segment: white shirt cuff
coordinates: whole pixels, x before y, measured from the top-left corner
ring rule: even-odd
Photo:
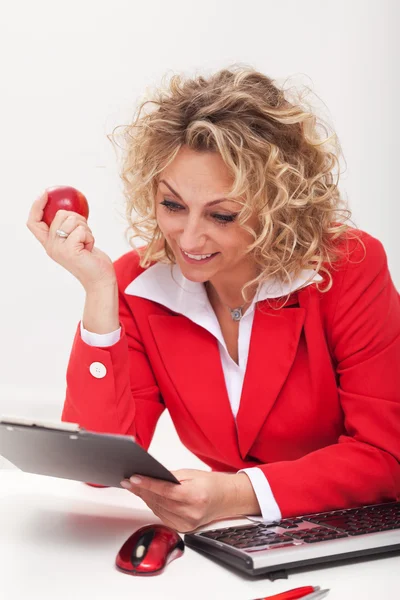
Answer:
[[[82,319],[80,325],[80,331],[82,340],[87,344],[92,346],[101,347],[106,347],[111,346],[118,342],[120,338],[121,332],[121,326],[118,330],[105,334],[98,334],[91,332],[87,331],[83,326]]]
[[[272,522],[282,520],[282,515],[278,505],[274,497],[268,481],[261,469],[257,467],[252,467],[250,468],[242,469],[237,472],[245,472],[249,478],[251,482],[258,501],[260,506],[262,516],[258,517],[255,515],[247,516],[250,520]]]

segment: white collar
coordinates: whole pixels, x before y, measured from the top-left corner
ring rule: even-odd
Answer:
[[[203,283],[190,281],[182,273],[177,263],[169,264],[157,262],[137,276],[125,289],[126,294],[143,298],[153,301],[189,318],[193,321],[203,326],[207,324],[209,329],[218,337],[220,332],[216,316],[210,303]],[[252,313],[256,302],[269,298],[281,297],[301,287],[323,279],[315,270],[302,270],[296,279],[289,284],[281,284],[277,279],[273,278],[261,285],[251,304],[244,314],[243,319]]]

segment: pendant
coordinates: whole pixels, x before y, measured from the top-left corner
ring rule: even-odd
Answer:
[[[235,321],[239,321],[242,317],[242,309],[240,306],[239,308],[231,309],[230,310],[232,319]]]

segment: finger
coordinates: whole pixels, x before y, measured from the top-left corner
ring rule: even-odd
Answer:
[[[56,234],[52,237],[49,237],[48,243],[45,246],[45,250],[48,256],[69,270],[70,270],[76,257],[81,257],[82,253],[92,252],[94,247],[95,241],[92,234],[85,225],[78,223],[73,231],[68,232],[67,237],[61,237]],[[66,229],[70,229],[68,226]],[[79,280],[79,276],[76,275]]]
[[[168,500],[162,497],[150,492],[143,490],[135,490],[129,489],[129,491],[136,496],[141,498],[146,505],[154,512],[160,512],[168,514],[170,518],[179,515],[179,509],[173,508],[167,506]]]
[[[177,484],[139,475],[141,476],[133,476],[129,479],[132,486],[132,489],[147,490],[161,496],[177,501],[182,501],[183,497],[181,486]]]
[[[81,248],[81,244],[83,244],[85,250],[92,250],[95,242],[94,238],[92,234],[85,225],[78,224],[73,231],[69,234],[68,238],[59,238],[65,242],[69,248]]]
[[[28,228],[43,245],[45,245],[48,239],[49,233],[49,228],[47,224],[42,221],[44,209],[47,203],[47,193],[46,191],[36,199],[33,203],[30,210],[26,224]]]
[[[47,203],[48,196],[45,190],[33,203],[29,212],[28,218],[27,222],[32,223],[37,223],[41,221],[43,216],[44,209]]]
[[[142,489],[142,490],[130,488],[129,491],[135,495],[141,498],[152,510],[154,506],[159,506],[166,510],[172,514],[178,514],[183,515],[187,507],[184,503],[167,498],[154,493],[147,490]],[[190,512],[186,511],[190,514]]]
[[[150,507],[152,511],[164,524],[178,532],[184,533],[194,530],[191,524],[187,522],[178,515],[166,510],[165,508],[157,507],[152,508]]]
[[[165,510],[156,508],[158,509],[153,510],[154,514],[164,522],[168,526],[172,528],[181,533],[189,533],[194,532],[201,527],[202,523],[194,523],[192,519],[188,519],[180,515],[176,515]]]
[[[133,491],[131,488],[129,491],[143,500],[143,501],[153,513],[165,522],[167,521],[173,524],[171,526],[182,532],[187,531],[193,531],[202,524],[194,518],[193,520],[193,511],[191,507],[185,506],[144,490],[138,491],[140,490]]]
[[[154,514],[156,516],[167,526],[175,530],[176,531],[182,531],[180,530],[178,525],[173,516],[171,517],[165,514],[160,513],[156,511],[152,511]]]
[[[84,243],[84,248],[90,250],[93,248],[95,241],[91,229],[87,226],[86,221],[83,217],[78,218],[75,214],[66,216],[68,217],[62,222],[60,221],[52,223],[49,234],[49,241],[51,245],[50,253],[51,252],[65,244],[69,247],[80,247],[80,244]],[[57,230],[61,230],[68,234],[67,237],[62,237],[57,234]]]
[[[60,237],[55,233],[59,228],[69,234],[79,225],[84,225],[91,233],[91,230],[87,224],[87,220],[81,215],[73,211],[67,211],[61,208],[56,214],[51,224],[49,234],[51,238]],[[60,239],[66,239],[65,237]]]

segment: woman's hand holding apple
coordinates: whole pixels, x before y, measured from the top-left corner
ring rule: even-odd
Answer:
[[[88,209],[86,198],[79,192],[73,188],[68,187],[47,189],[42,195],[33,202],[26,225],[44,247],[49,257],[73,274],[81,283],[87,292],[116,284],[116,276],[112,260],[103,252],[94,246],[95,240],[87,221]],[[55,233],[59,229],[69,234],[67,238],[63,238]],[[64,206],[71,207],[71,210],[66,210]]]

